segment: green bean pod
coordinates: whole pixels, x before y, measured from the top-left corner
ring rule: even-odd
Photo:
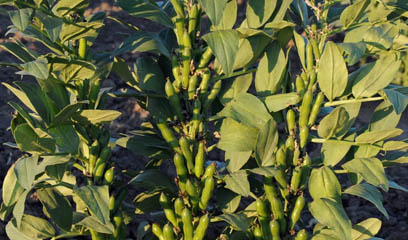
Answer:
[[[302,172],[301,167],[298,166],[294,168],[291,180],[291,190],[295,193],[296,193],[299,187],[301,180]]]
[[[198,97],[194,102],[193,113],[191,130],[190,131],[190,135],[192,139],[195,139],[197,131],[199,128],[199,127],[201,120],[201,103]]]
[[[271,221],[270,222],[270,226],[272,237],[273,240],[278,240],[282,239],[280,237],[280,226],[279,222],[275,219]]]
[[[173,85],[176,91],[180,89],[181,83],[180,72],[180,68],[178,60],[176,55],[173,55],[172,58],[172,72],[175,82],[174,80]]]
[[[82,59],[86,59],[87,45],[87,40],[85,38],[81,38],[79,41],[78,54],[79,58]]]
[[[104,181],[103,181],[105,185],[111,185],[113,183],[114,177],[114,168],[112,165],[112,167],[105,171],[104,177]]]
[[[179,0],[170,0],[177,15],[178,16],[181,18],[185,19],[185,16],[183,7],[180,3]]]
[[[303,229],[299,231],[296,236],[295,240],[307,240],[308,238],[308,234],[306,230],[304,229]]]
[[[162,229],[157,223],[153,223],[152,227],[152,231],[154,235],[158,238],[160,239],[158,240],[165,240]]]
[[[263,236],[262,231],[259,225],[258,225],[254,228],[253,233],[255,240],[263,240]]]
[[[324,100],[324,94],[321,92],[319,92],[313,105],[312,108],[308,122],[308,126],[310,126],[314,125],[315,122],[319,113]]]
[[[196,37],[196,28],[198,20],[199,10],[199,8],[197,4],[194,4],[191,9],[189,13],[188,29],[188,33],[189,33],[191,39],[195,39]]]
[[[309,41],[306,47],[307,66],[307,72],[309,73],[313,71],[314,62],[313,55],[313,48],[310,42]]]
[[[320,59],[320,52],[317,42],[318,41],[314,38],[313,37],[310,41],[312,45],[313,52],[316,59]]]
[[[307,153],[306,155],[303,159],[302,168],[302,175],[301,180],[300,189],[305,189],[307,183],[310,175],[311,165],[311,159]]]
[[[316,81],[317,77],[317,75],[315,71],[313,71],[309,73],[309,80],[308,89],[313,91],[313,87]]]
[[[184,18],[182,18],[178,16],[176,16],[175,19],[175,33],[177,37],[178,42],[180,50],[183,50],[184,48],[183,36],[185,28],[185,25]],[[183,52],[181,51],[180,51],[181,53]]]
[[[169,224],[165,224],[163,228],[163,235],[165,240],[175,240],[174,232],[172,226]]]
[[[128,193],[128,189],[126,188],[122,188],[124,189],[121,189],[119,193],[118,192],[114,199],[114,203],[113,201],[114,206],[111,212],[113,213],[117,213],[116,212],[126,197]]]
[[[300,95],[304,95],[303,94],[305,90],[305,84],[302,78],[300,78],[302,77],[298,75],[296,78],[296,92],[300,94]]]
[[[107,160],[109,159],[112,153],[110,148],[108,147],[106,147],[102,149],[100,156],[96,162],[94,172],[94,180],[95,184],[97,182],[103,177],[105,170]]]
[[[194,232],[194,235],[193,240],[200,240],[204,239],[205,235],[209,225],[210,220],[208,214],[204,215],[200,218],[199,223],[197,227]]]
[[[184,208],[185,208],[184,201],[180,198],[176,198],[176,200],[174,202],[174,208],[176,216],[178,221],[178,225],[176,226],[180,226],[181,221],[182,217],[182,213]]]
[[[286,176],[283,170],[284,169],[279,169],[277,174],[274,176],[276,181],[277,182],[280,189],[283,197],[286,199],[288,197],[289,193],[288,189],[287,188],[287,183]]]
[[[198,69],[202,69],[206,67],[207,67],[208,64],[213,54],[212,48],[208,47],[207,48],[203,53],[200,60],[198,67]]]
[[[197,74],[194,74],[194,75],[190,77],[188,87],[188,96],[189,100],[193,100],[196,94],[198,79],[198,78]]]
[[[183,41],[184,45],[182,64],[182,85],[184,89],[188,89],[189,79],[190,72],[191,54],[191,40],[187,32],[188,31],[184,31]]]
[[[301,216],[301,213],[305,205],[305,200],[303,195],[301,195],[297,197],[294,208],[293,209],[290,216],[290,229],[292,229],[293,230],[296,224],[299,220]]]
[[[303,97],[303,98],[300,111],[299,122],[299,126],[302,127],[307,126],[308,120],[309,120],[309,116],[313,99],[313,94],[311,90],[307,90]]]
[[[174,134],[173,132],[174,131],[170,129],[165,120],[161,119],[159,119],[157,123],[157,126],[161,133],[164,139],[171,147],[175,152],[181,152],[177,139]]]
[[[285,169],[287,169],[288,165],[287,167],[286,152],[286,150],[284,145],[283,145],[277,150],[276,155],[276,157],[277,165],[282,168]]]
[[[114,239],[118,239],[120,236],[120,228],[123,223],[123,216],[121,212],[122,211],[117,211],[113,217],[113,221],[115,228],[113,235]]]
[[[279,221],[282,233],[286,231],[286,220],[284,214],[284,209],[281,201],[277,194],[276,190],[274,186],[273,179],[272,177],[265,177],[264,182],[264,187],[266,195],[267,198],[270,203],[272,212],[274,216],[274,218],[278,220]]]
[[[188,179],[186,185],[186,190],[188,195],[189,195],[192,206],[195,208],[198,206],[199,200],[199,194],[195,185]]]
[[[207,110],[211,104],[216,98],[221,89],[222,83],[221,79],[220,81],[219,79],[214,85],[206,99],[204,106],[204,109]]]
[[[180,100],[177,93],[176,93],[173,85],[168,79],[165,85],[165,91],[171,107],[173,111],[181,122],[184,118],[182,113],[182,109],[180,104]]]
[[[291,133],[295,131],[296,125],[296,119],[295,112],[291,109],[290,109],[287,111],[286,118],[288,130],[288,132],[292,135]]]
[[[189,209],[188,208],[184,208],[182,213],[183,231],[184,236],[184,240],[193,240],[193,233],[194,231],[193,226],[193,222],[192,215]]]
[[[89,173],[93,175],[94,169],[95,169],[95,165],[99,155],[99,152],[100,148],[98,140],[95,140],[92,144],[90,148],[90,154],[89,158],[88,169]]]
[[[299,160],[301,152],[299,148],[299,146],[296,146],[293,153],[292,164],[294,166],[300,165],[299,164]]]
[[[216,163],[214,160],[214,162],[207,166],[207,167],[202,177],[202,182],[204,182],[207,177],[213,177],[214,174],[216,170]]]
[[[209,81],[210,83],[211,74],[210,70],[207,68],[206,68],[203,73],[201,78],[201,82],[199,87],[200,89],[200,94],[204,95],[205,94],[207,93],[208,89]]]
[[[163,209],[166,217],[170,223],[171,223],[175,226],[177,226],[177,219],[174,211],[171,206],[170,200],[168,198],[165,193],[161,193],[159,200],[159,202]]]
[[[186,137],[182,136],[179,140],[179,145],[180,143],[181,150],[187,163],[187,167],[190,173],[192,172],[194,168],[193,155],[190,149],[190,145]]]
[[[300,147],[303,149],[306,145],[308,141],[309,132],[309,128],[308,126],[304,126],[302,127],[301,128],[299,133],[300,143]]]
[[[199,179],[202,175],[204,171],[205,155],[205,145],[203,141],[200,141],[198,148],[197,155],[196,153],[194,166],[195,176]]]
[[[109,201],[108,205],[110,213],[112,213],[115,207],[115,196],[112,194],[109,199]]]
[[[204,187],[202,191],[200,200],[199,205],[200,209],[204,210],[207,208],[209,200],[211,199],[212,195],[215,185],[215,179],[212,177],[207,177],[205,180]]]
[[[179,177],[179,185],[181,192],[185,192],[186,190],[186,183],[188,175],[188,171],[185,165],[184,159],[181,154],[177,153],[175,153],[173,160],[174,160],[174,164],[176,169],[177,176]]]

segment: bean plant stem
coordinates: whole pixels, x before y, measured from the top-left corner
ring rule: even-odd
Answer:
[[[372,144],[364,143],[354,142],[341,140],[329,139],[316,138],[312,138],[311,141],[311,142],[316,143],[334,143],[347,144],[355,146],[369,145],[374,148],[376,148],[380,150],[382,150],[382,147]]]
[[[384,97],[371,97],[371,98],[353,99],[347,100],[343,100],[328,102],[324,104],[325,107],[341,105],[345,104],[356,103],[366,102],[379,101],[384,99]]]

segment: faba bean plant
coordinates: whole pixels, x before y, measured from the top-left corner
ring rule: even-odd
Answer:
[[[85,0],[45,0],[41,1],[3,0],[0,4],[14,6],[8,13],[12,24],[8,36],[19,35],[40,42],[47,50],[45,54],[35,52],[14,38],[0,46],[15,56],[20,63],[2,63],[24,77],[13,85],[3,83],[22,103],[9,102],[15,112],[10,126],[15,142],[7,145],[18,148],[25,154],[11,166],[3,182],[0,218],[7,222],[6,233],[10,239],[66,239],[87,236],[94,240],[107,239],[176,239],[191,240],[214,239],[319,239],[342,240],[375,239],[381,227],[381,220],[375,217],[352,223],[342,204],[343,195],[351,195],[368,200],[388,219],[388,214],[382,203],[381,191],[387,192],[391,188],[408,191],[397,183],[387,179],[384,168],[408,162],[407,154],[408,143],[402,139],[403,130],[396,127],[408,103],[408,88],[391,84],[398,81],[408,47],[408,7],[405,1],[343,0],[318,1],[310,0],[245,1],[225,0],[186,0],[182,1],[118,0],[115,4],[132,17],[145,18],[160,26],[156,32],[143,31],[129,22],[99,13],[85,17],[83,13],[89,3]],[[137,129],[112,139],[106,125],[118,118],[121,112],[105,109],[107,97],[137,99],[139,105],[150,113],[150,118]],[[128,37],[109,53],[96,52],[91,48],[104,24],[105,17],[116,21],[129,29]],[[144,169],[115,169],[111,154],[114,147],[122,147],[149,159]],[[378,102],[367,126],[358,125],[359,111],[365,102]],[[101,87],[112,72],[130,87],[116,91]],[[41,213],[29,214],[25,212],[25,199],[34,193],[43,206]],[[135,64],[125,61],[123,55],[137,53]]]

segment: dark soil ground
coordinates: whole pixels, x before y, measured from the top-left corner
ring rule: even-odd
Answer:
[[[378,217],[384,222],[378,237],[388,240],[401,240],[408,239],[408,193],[392,189],[388,193],[383,193],[384,205],[390,216],[388,220],[369,202],[355,197],[345,196],[343,203],[353,223],[357,223],[369,217]],[[10,101],[19,101],[4,87],[0,85],[0,182],[0,186],[9,166],[22,155],[18,150],[2,145],[6,142],[13,142],[13,137],[8,129],[13,112],[12,108],[6,103]],[[149,118],[149,113],[143,110],[134,99],[110,99],[107,108],[122,111],[122,116],[109,126],[113,137],[118,137],[120,133],[124,133],[138,128],[142,122]],[[113,0],[105,1],[101,0],[93,2],[87,14],[99,11],[105,11],[110,15],[132,22],[142,30],[154,31],[159,29],[159,26],[144,20],[131,18],[112,5]],[[106,26],[102,31],[94,47],[96,50],[111,51],[121,40],[119,32],[127,32],[126,28],[111,20],[106,20]],[[113,159],[118,169],[125,169],[142,170],[148,159],[137,156],[122,148],[117,148],[114,152]],[[398,183],[408,189],[408,165],[386,169],[389,179]],[[19,76],[15,75],[15,69],[1,67],[0,72],[0,81],[8,83],[19,80]],[[376,104],[365,104],[362,109],[357,124],[363,125],[367,124]],[[8,41],[5,35],[9,23],[8,16],[0,15],[0,42]],[[114,90],[126,87],[126,85],[112,74],[104,84]],[[138,223],[143,219],[135,219],[129,227],[129,239],[136,239],[136,230]],[[399,127],[406,131],[404,138],[408,138],[408,117],[405,111]],[[4,51],[0,51],[0,62],[16,61],[13,57]],[[27,208],[31,211],[40,210],[41,205],[35,200],[29,200]],[[4,229],[5,224],[0,221],[0,239],[7,239]],[[130,55],[123,56],[130,64],[135,61],[137,55]],[[28,42],[29,46],[41,50],[41,46]],[[129,202],[134,197],[137,190],[130,191]]]

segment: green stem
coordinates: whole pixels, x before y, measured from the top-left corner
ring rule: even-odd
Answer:
[[[337,174],[345,174],[350,173],[348,170],[344,169],[337,169],[339,170],[335,170],[333,171]]]
[[[353,99],[347,100],[343,100],[328,102],[324,104],[325,107],[341,105],[346,104],[356,103],[367,102],[377,101],[384,100],[384,97],[371,97],[371,98]]]
[[[234,72],[230,75],[224,75],[218,76],[214,78],[210,81],[215,82],[216,82],[216,81],[230,78],[239,76],[244,75],[246,74],[255,72],[257,69],[253,68],[255,69],[245,69],[240,71]]]
[[[354,146],[358,146],[369,145],[380,150],[382,150],[382,147],[372,144],[362,143],[347,141],[341,140],[329,139],[313,138],[312,137],[311,142],[316,143],[331,143],[348,144]]]

